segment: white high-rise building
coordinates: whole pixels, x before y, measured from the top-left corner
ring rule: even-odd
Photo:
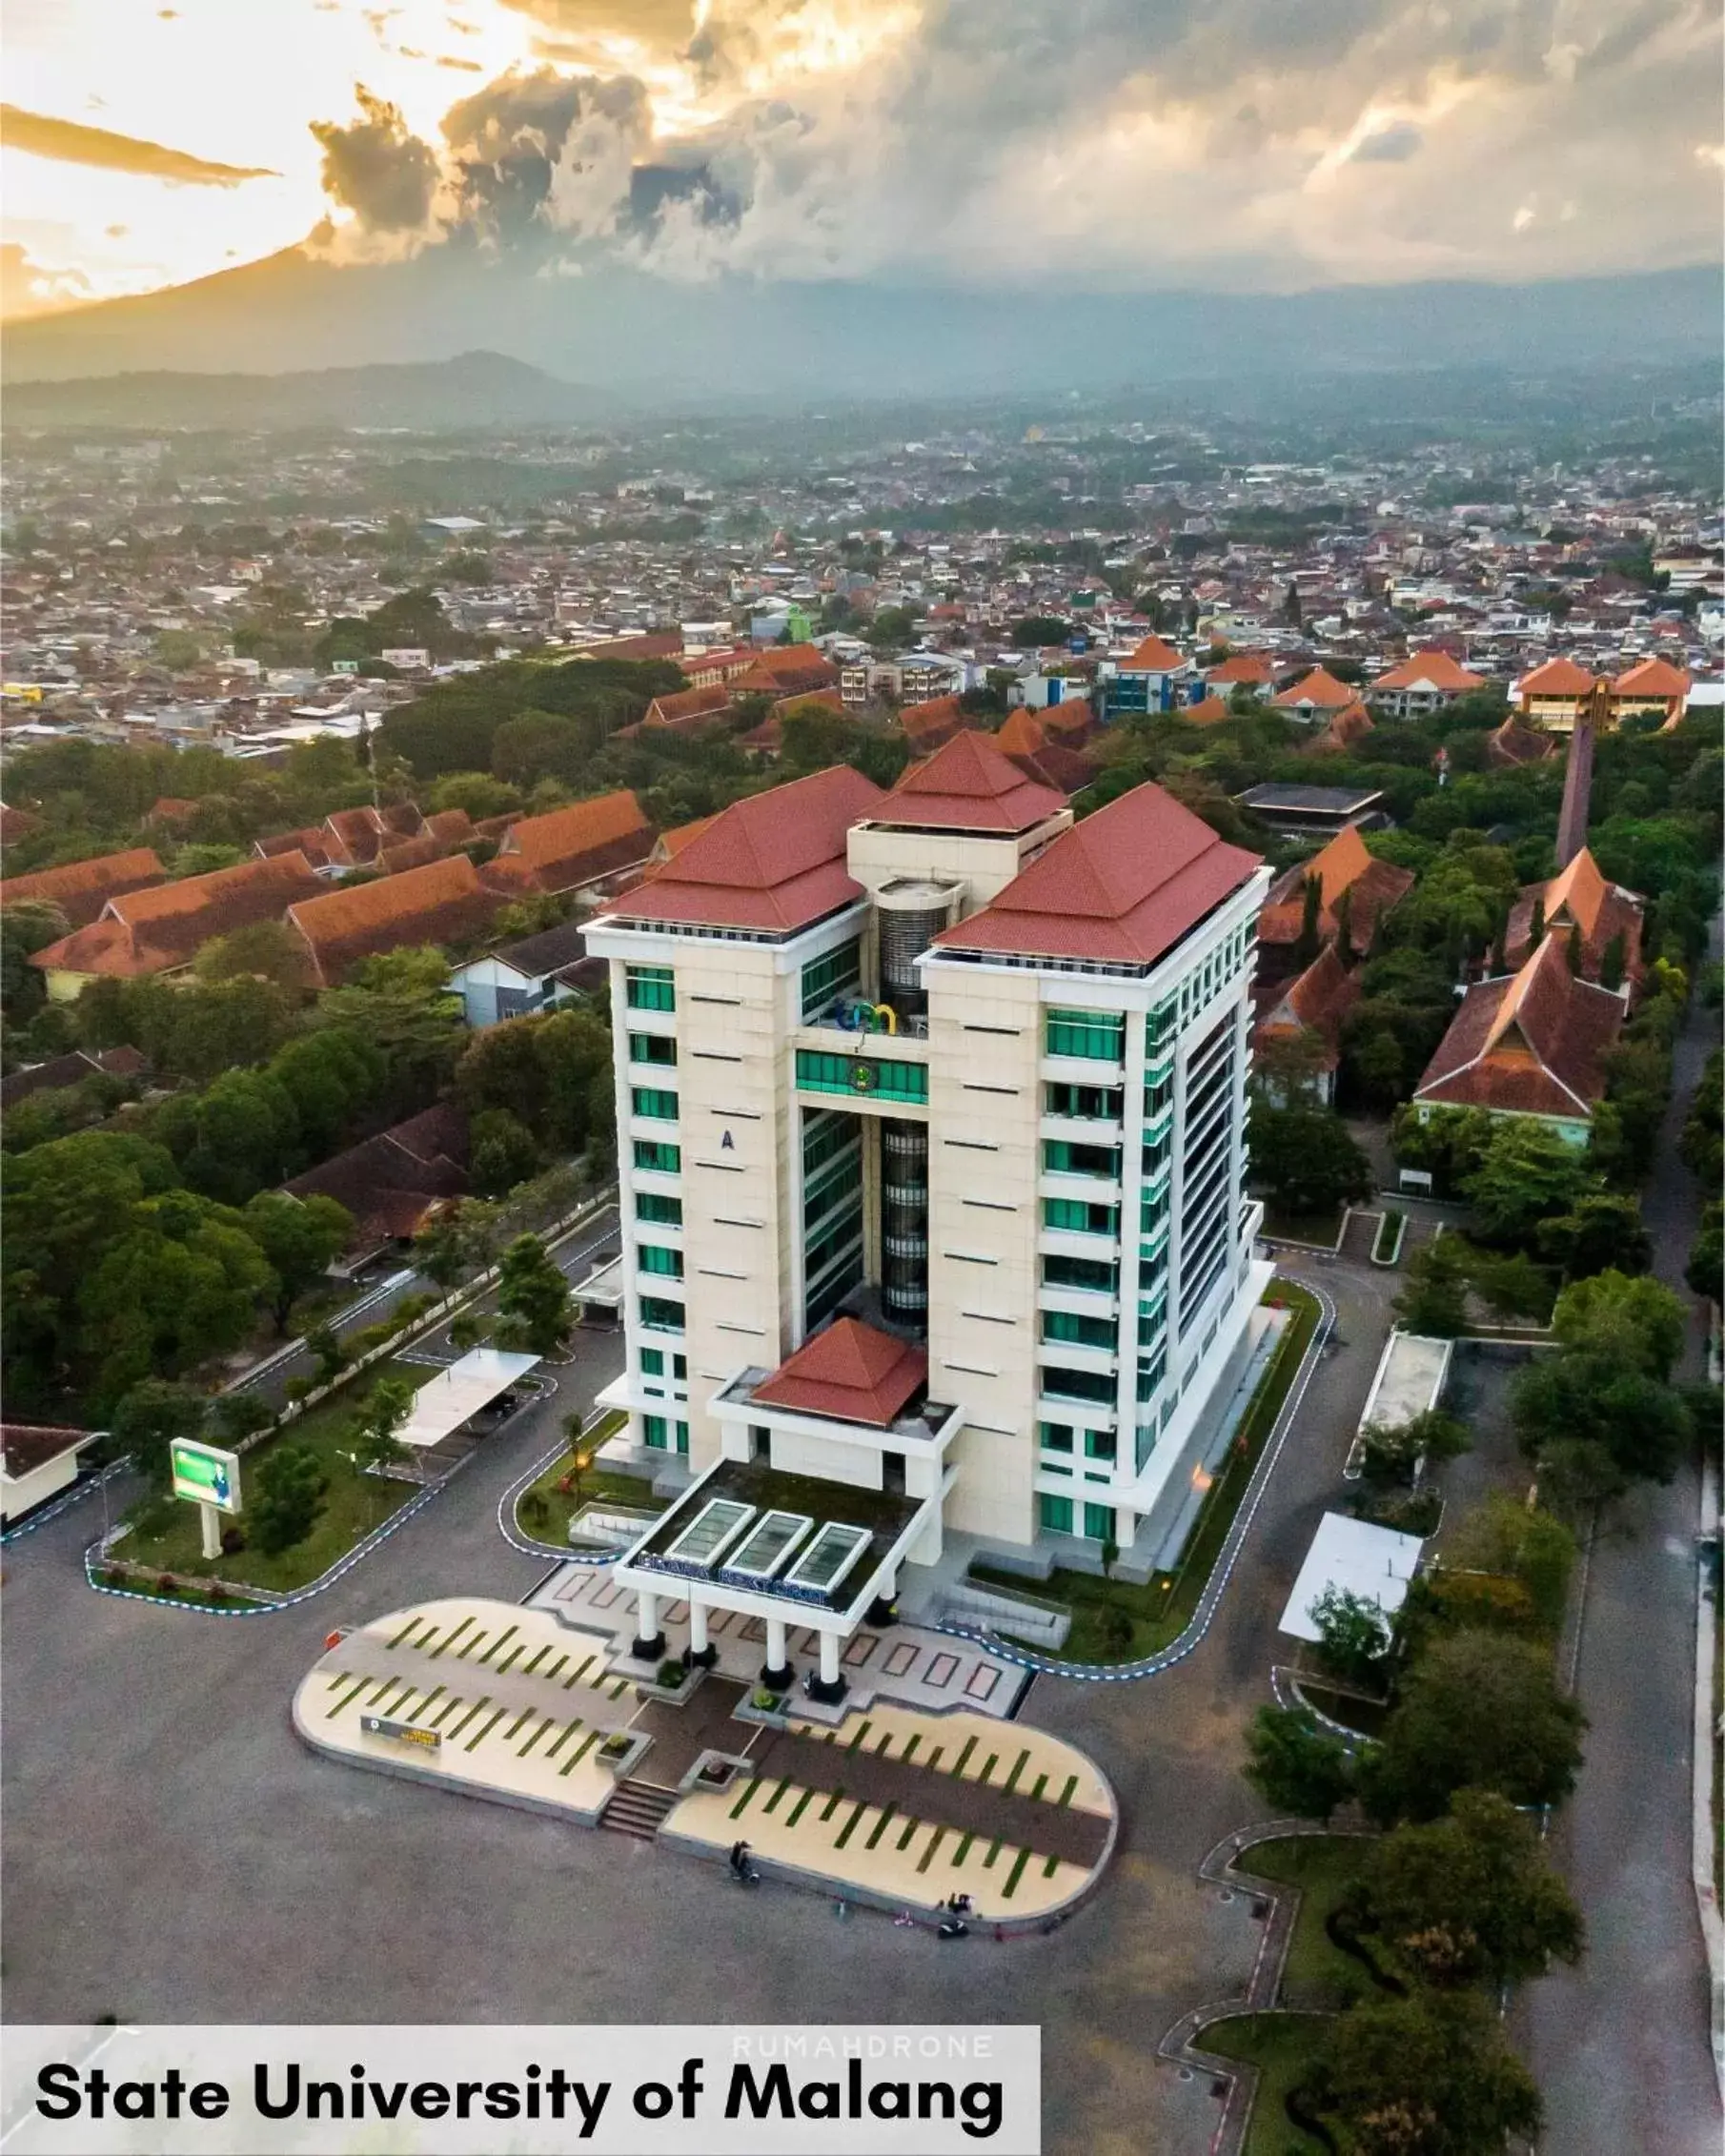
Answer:
[[[637,1444],[686,1457],[694,1484],[619,1563],[618,1577],[639,1596],[639,1654],[660,1651],[663,1604],[688,1598],[693,1652],[709,1659],[708,1614],[722,1607],[763,1618],[773,1680],[785,1682],[787,1622],[820,1633],[819,1693],[838,1696],[844,1640],[895,1597],[902,1567],[937,1562],[945,1532],[961,1531],[1008,1550],[1158,1537],[1190,1498],[1206,1406],[1245,1359],[1248,1323],[1272,1270],[1253,1253],[1261,1211],[1245,1197],[1245,1130],[1255,923],[1269,873],[1156,786],[1143,785],[1077,824],[1063,795],[1025,775],[984,737],[964,733],[884,793],[851,768],[834,768],[734,804],[587,927],[587,948],[611,962],[628,1369],[601,1398],[627,1410]]]

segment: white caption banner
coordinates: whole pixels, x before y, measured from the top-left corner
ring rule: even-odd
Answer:
[[[932,2025],[512,2027],[365,2025],[6,2027],[0,2055],[0,2156],[938,2156],[979,2148],[999,2156],[1040,2156],[1040,2032],[1036,2026]]]

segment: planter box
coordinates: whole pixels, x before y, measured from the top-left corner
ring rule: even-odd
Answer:
[[[752,1772],[747,1759],[709,1749],[701,1753],[680,1783],[680,1794],[720,1793],[734,1787],[739,1776],[745,1777]]]
[[[592,1756],[596,1761],[619,1780],[627,1779],[635,1771],[653,1741],[648,1734],[637,1732],[623,1732],[605,1739]]]

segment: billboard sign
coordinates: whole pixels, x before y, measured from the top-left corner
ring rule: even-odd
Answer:
[[[237,1454],[193,1440],[172,1440],[170,1451],[172,1495],[235,1514],[241,1510],[239,1461]]]

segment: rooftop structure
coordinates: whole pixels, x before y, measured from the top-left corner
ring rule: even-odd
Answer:
[[[1516,972],[1471,986],[1414,1092],[1414,1106],[1423,1115],[1439,1107],[1476,1108],[1494,1115],[1526,1115],[1545,1121],[1574,1146],[1585,1144],[1605,1083],[1604,1060],[1621,1031],[1626,1010],[1621,996],[1571,975],[1562,939],[1548,936]]]
[[[152,848],[139,847],[0,881],[0,907],[36,901],[58,907],[73,930],[94,922],[112,899],[164,882],[168,874]]]
[[[301,940],[314,977],[319,986],[335,986],[360,961],[396,948],[461,943],[483,935],[504,900],[463,853],[375,882],[331,890],[287,907],[286,922]]]
[[[90,980],[100,978],[135,979],[188,969],[206,943],[255,923],[278,920],[294,902],[324,888],[303,854],[293,852],[131,891],[109,900],[98,920],[31,955],[30,963],[45,973],[50,998],[71,1000]]]
[[[1237,804],[1252,813],[1280,835],[1290,838],[1331,837],[1352,824],[1368,830],[1389,827],[1390,819],[1382,810],[1383,793],[1379,789],[1262,783],[1234,797]]]

